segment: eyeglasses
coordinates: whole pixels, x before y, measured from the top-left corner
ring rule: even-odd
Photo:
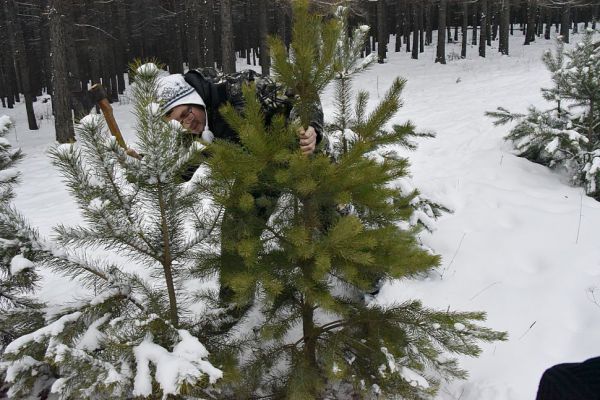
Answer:
[[[193,107],[190,105],[186,111],[180,115],[178,119],[176,120],[179,122],[184,126],[191,124],[195,117],[193,113]]]

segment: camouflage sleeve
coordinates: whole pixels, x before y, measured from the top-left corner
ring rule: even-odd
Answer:
[[[256,92],[267,120],[270,120],[275,114],[283,114],[290,120],[295,120],[295,115],[293,104],[293,94],[288,91],[269,77],[263,76],[252,70],[245,70],[231,74],[226,75],[217,73],[214,69],[202,73],[205,77],[215,83],[225,83],[228,100],[235,108],[241,111],[244,105],[242,90],[243,84],[252,82],[255,84]],[[317,134],[317,143],[321,143],[323,128],[323,112],[320,102],[314,106],[313,117],[310,124],[315,130]]]

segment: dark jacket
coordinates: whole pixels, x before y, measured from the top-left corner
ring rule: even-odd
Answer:
[[[210,67],[198,70],[191,70],[184,75],[185,80],[195,89],[205,102],[208,126],[216,138],[224,139],[237,143],[239,142],[239,136],[225,121],[219,111],[220,107],[228,103],[239,111],[243,110],[244,102],[242,91],[243,83],[254,82],[258,96],[265,114],[267,124],[275,114],[282,114],[289,118],[293,118],[292,99],[284,94],[282,89],[272,80],[259,74],[252,70],[246,70],[226,75],[220,74]],[[311,123],[317,134],[317,143],[321,142],[323,126],[323,114],[320,103],[315,106],[315,111]]]

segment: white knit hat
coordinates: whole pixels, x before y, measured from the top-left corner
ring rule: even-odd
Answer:
[[[206,109],[205,103],[201,97],[192,86],[187,83],[182,74],[173,74],[162,77],[158,79],[158,99],[162,104],[162,111],[164,115],[168,114],[172,109],[179,105],[188,104],[197,105]],[[208,116],[205,121],[204,129],[201,135],[203,141],[209,143],[213,141],[214,135],[210,130],[208,126]]]
[[[193,87],[187,83],[182,74],[172,74],[158,79],[158,97],[162,104],[162,109],[164,114],[167,114],[176,106],[184,104],[189,104],[198,105],[205,108],[205,104],[203,100]]]

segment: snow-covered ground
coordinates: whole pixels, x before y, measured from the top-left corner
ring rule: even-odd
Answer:
[[[450,60],[447,65],[434,64],[435,47],[429,47],[419,60],[411,60],[408,53],[391,53],[387,64],[376,65],[355,80],[355,88],[369,91],[374,101],[384,93],[396,75],[409,80],[404,95],[405,105],[396,118],[397,122],[412,120],[420,130],[435,130],[437,138],[422,140],[418,150],[410,154],[414,184],[428,197],[445,204],[455,211],[437,220],[435,233],[422,233],[422,242],[444,257],[441,267],[425,279],[388,283],[381,291],[377,301],[385,303],[420,297],[427,306],[460,310],[485,310],[488,314],[487,326],[509,332],[509,341],[485,346],[480,358],[460,360],[470,374],[468,381],[444,384],[438,398],[444,400],[521,400],[534,399],[539,379],[545,368],[557,363],[579,361],[600,354],[600,248],[595,235],[600,233],[600,203],[584,195],[582,189],[569,186],[565,177],[513,155],[510,144],[503,142],[508,127],[494,127],[483,113],[502,105],[514,111],[525,111],[529,104],[545,107],[539,88],[550,84],[550,77],[540,59],[544,50],[553,47],[553,42],[541,40],[529,46],[522,46],[523,36],[515,31],[509,57],[501,57],[495,48],[488,48],[487,59],[477,58],[477,47],[470,47],[467,60]],[[17,189],[16,205],[44,235],[49,235],[57,223],[74,224],[81,220],[75,205],[69,197],[56,170],[51,165],[46,152],[54,140],[53,123],[48,117],[50,104],[35,103],[40,120],[40,131],[28,131],[23,104],[12,110],[0,109],[0,114],[9,114],[17,124],[7,138],[27,154],[21,165],[22,183]],[[45,274],[46,284],[39,293],[44,300],[54,303],[71,298],[78,293],[78,284]],[[130,104],[114,104],[116,117],[127,140],[134,144],[133,121]],[[332,112],[331,92],[326,92],[323,99],[326,114]],[[447,46],[448,55],[460,54],[459,44]]]

